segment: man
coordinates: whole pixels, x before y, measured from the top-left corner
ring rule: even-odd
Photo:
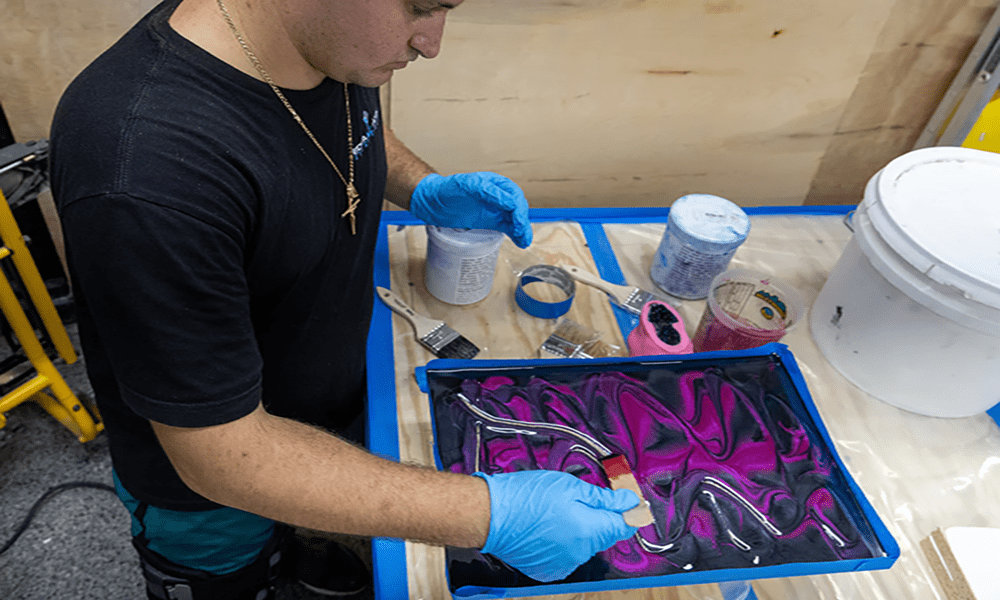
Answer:
[[[522,248],[532,241],[524,196],[512,181],[490,172],[439,176],[383,127],[377,88],[412,59],[437,56],[446,14],[459,0],[166,0],[74,80],[59,105],[52,131],[53,184],[62,220],[79,309],[79,327],[88,370],[111,443],[118,492],[132,514],[132,531],[151,598],[262,598],[270,595],[286,524],[328,532],[395,537],[480,549],[543,581],[563,578],[595,553],[634,533],[619,514],[637,505],[635,494],[596,488],[564,473],[543,472],[466,476],[401,465],[371,455],[347,440],[359,441],[364,401],[364,346],[371,312],[373,252],[382,197],[435,225],[503,230]],[[316,569],[315,553],[300,545],[296,560],[301,580],[319,593],[344,596],[366,586],[367,575],[354,556],[330,544]]]

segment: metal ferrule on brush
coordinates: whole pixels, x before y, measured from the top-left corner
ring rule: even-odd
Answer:
[[[582,344],[576,343],[561,337],[556,334],[552,334],[542,343],[541,350],[559,357],[578,358],[594,358],[585,352],[584,353]]]
[[[436,354],[449,344],[459,338],[460,334],[455,330],[442,323],[419,341],[424,344]]]
[[[637,288],[630,294],[622,305],[623,308],[635,314],[640,314],[647,303],[653,300],[659,300],[659,298],[653,294]]]

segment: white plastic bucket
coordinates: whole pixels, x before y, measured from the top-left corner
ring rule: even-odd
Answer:
[[[879,400],[916,413],[939,417],[965,417],[979,414],[1000,402],[1000,155],[965,148],[943,147],[913,151],[892,161],[869,181],[864,199],[852,219],[854,234],[811,309],[810,324],[814,339],[826,358],[850,381]]]

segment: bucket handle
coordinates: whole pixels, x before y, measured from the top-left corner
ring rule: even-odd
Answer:
[[[845,226],[854,234],[854,230],[852,224],[852,218],[857,209],[853,209],[855,210],[851,210],[844,215],[843,222]]]

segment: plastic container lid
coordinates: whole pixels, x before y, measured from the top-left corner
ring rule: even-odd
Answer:
[[[672,232],[684,243],[702,252],[715,253],[724,253],[737,247],[744,241],[750,230],[750,220],[744,211],[734,203],[726,199],[708,194],[690,194],[677,199],[670,207],[668,220]]]
[[[877,186],[878,198],[867,206],[873,224],[888,244],[918,270],[937,282],[961,289],[969,298],[1000,309],[1000,155],[966,148],[939,147],[923,149],[909,153],[891,162],[879,175]]]
[[[914,300],[943,316],[983,331],[998,332],[1000,315],[1000,155],[966,148],[936,147],[913,151],[895,159],[871,179],[857,215],[857,238],[862,249],[877,270]]]
[[[502,243],[504,234],[495,230],[477,229],[447,228],[428,225],[426,229],[429,237],[433,238],[435,243],[450,246],[453,251],[464,252],[471,251],[483,247],[488,248],[490,252]]]

